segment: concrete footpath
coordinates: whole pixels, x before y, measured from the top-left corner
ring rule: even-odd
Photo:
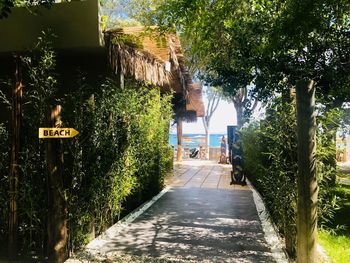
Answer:
[[[339,182],[344,185],[350,185],[350,161],[345,162],[339,163],[338,164],[339,172],[344,174],[348,176],[346,177],[342,177],[338,178]]]
[[[168,178],[166,182],[168,187],[152,201],[107,231],[104,235],[90,242],[85,252],[79,254],[76,259],[71,259],[66,262],[242,262],[286,262],[282,251],[276,258],[276,252],[272,253],[271,248],[267,241],[257,210],[252,190],[249,186],[230,185],[230,166],[204,161],[187,161],[180,165],[176,165],[174,175]]]

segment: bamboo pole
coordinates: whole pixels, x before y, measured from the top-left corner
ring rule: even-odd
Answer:
[[[316,249],[317,245],[317,204],[318,188],[316,176],[316,128],[315,105],[315,88],[313,80],[299,80],[296,85],[297,117],[298,154],[298,178],[297,182],[298,186],[297,235],[297,263],[317,263]]]
[[[46,139],[46,160],[48,172],[47,185],[48,183],[48,221],[47,225],[48,243],[47,245],[49,262],[56,263],[63,263],[68,257],[68,241],[67,218],[68,209],[64,194],[63,173],[63,162],[62,139]],[[49,109],[48,127],[61,127],[61,121],[60,117],[62,108],[60,105]]]
[[[10,259],[16,257],[18,248],[18,211],[17,213],[18,206],[17,202],[18,194],[19,173],[18,166],[18,156],[20,145],[21,112],[22,111],[21,107],[22,93],[23,86],[22,85],[22,77],[21,58],[18,54],[15,59],[16,66],[15,73],[15,85],[13,86],[12,97],[12,114],[11,118],[12,128],[11,156],[9,186],[10,201],[9,206],[9,221],[8,252]]]

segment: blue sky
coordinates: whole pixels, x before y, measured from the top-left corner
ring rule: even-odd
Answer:
[[[210,134],[227,134],[227,125],[237,125],[236,112],[233,103],[229,102],[225,100],[221,100],[217,109],[214,113],[210,125]],[[198,133],[201,134],[205,134],[204,128],[203,126],[202,119],[199,117],[196,123],[183,123],[183,134],[194,134]],[[253,114],[253,118],[257,120],[263,118],[265,112],[264,108],[260,102],[259,102],[257,107]],[[176,124],[171,129],[171,133],[176,133]],[[207,104],[206,97],[203,97],[205,105]]]
[[[210,125],[210,133],[226,133],[228,124],[229,125],[236,125],[237,121],[236,120],[236,113],[233,104],[223,100],[221,100],[217,109],[214,113],[211,120]],[[198,118],[197,122],[195,123],[184,123],[183,126],[183,133],[205,133],[203,125],[201,118]],[[206,106],[206,102],[205,100],[205,104]]]
[[[210,127],[210,133],[214,134],[215,133],[222,133],[226,134],[228,124],[229,125],[236,125],[237,121],[236,120],[236,113],[233,104],[228,102],[224,100],[221,100],[216,111],[215,111],[211,120]],[[198,118],[196,123],[183,123],[183,133],[186,134],[192,133],[197,133],[204,134],[205,133],[202,121],[202,119]],[[174,125],[171,130],[171,133],[176,133],[176,125]],[[206,98],[204,96],[204,100],[205,106],[207,103]]]

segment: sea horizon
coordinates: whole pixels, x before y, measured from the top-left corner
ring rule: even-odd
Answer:
[[[187,145],[191,147],[197,147],[201,144],[203,144],[203,142],[199,140],[195,137],[201,136],[205,136],[205,133],[185,133],[184,132],[183,137],[189,137],[189,141],[183,140],[182,145]],[[210,147],[220,147],[220,144],[222,136],[228,137],[226,133],[211,133],[210,136]],[[170,133],[169,136],[169,141],[170,145],[175,146],[177,145],[177,133]]]

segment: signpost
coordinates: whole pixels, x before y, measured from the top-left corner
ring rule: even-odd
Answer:
[[[237,129],[237,126],[227,126],[228,141],[229,151],[229,158],[232,165],[231,178],[231,183],[229,184],[237,184],[246,185],[246,180],[244,175],[243,166],[243,155],[242,142],[239,134],[236,129]]]
[[[227,134],[228,138],[227,142],[229,151],[229,160],[232,165],[232,150],[235,139],[235,133],[237,126],[227,126]]]
[[[80,133],[73,128],[39,128],[39,138],[43,139],[58,138],[62,139],[63,138],[72,138],[79,134]]]

